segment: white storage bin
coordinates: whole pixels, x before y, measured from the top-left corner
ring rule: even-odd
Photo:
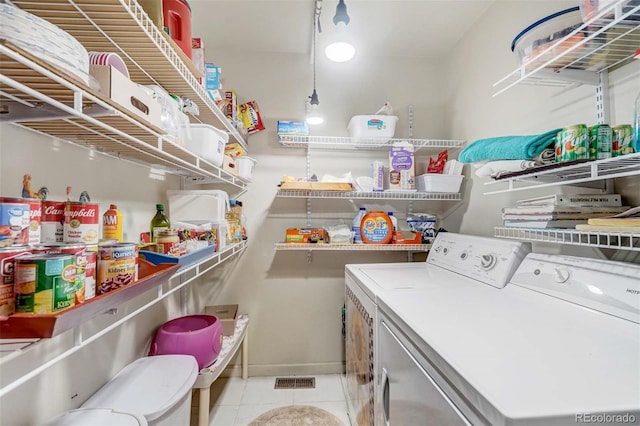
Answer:
[[[226,212],[230,210],[229,199],[228,195],[225,191],[219,190],[167,190],[169,220],[187,222],[196,221],[215,221],[225,219]]]
[[[348,132],[351,137],[358,138],[393,138],[395,133],[395,129],[398,118],[397,116],[379,115],[359,115],[351,118],[351,119],[348,125]]]
[[[160,355],[138,359],[121,370],[113,379],[108,382],[83,404],[81,408],[111,408],[129,413],[136,413],[144,416],[149,425],[158,426],[189,425],[191,408],[191,389],[194,384],[198,374],[198,365],[196,359],[190,355]]]
[[[462,181],[464,176],[460,175],[455,175],[435,174],[424,174],[416,177],[416,187],[419,192],[436,192],[455,193],[459,192]]]
[[[225,146],[228,141],[228,133],[206,124],[190,124],[191,135],[191,139],[187,141],[186,148],[218,167],[222,166],[225,148]]]
[[[236,163],[238,176],[245,179],[250,180],[252,179],[252,172],[253,168],[256,163],[256,160],[250,157],[246,156],[242,156],[240,157],[236,157],[235,160]]]

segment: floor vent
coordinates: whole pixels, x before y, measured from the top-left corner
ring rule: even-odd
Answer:
[[[315,377],[298,377],[296,378],[276,378],[275,385],[274,389],[315,389]]]

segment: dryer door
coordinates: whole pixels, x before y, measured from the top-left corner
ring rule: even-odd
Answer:
[[[378,337],[378,353],[382,377],[378,401],[379,407],[377,424],[384,425],[442,425],[453,426],[470,424],[439,387],[405,346],[398,339],[383,319],[379,322]]]

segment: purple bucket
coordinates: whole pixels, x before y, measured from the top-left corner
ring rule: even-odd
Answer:
[[[212,364],[217,358],[222,346],[222,325],[217,317],[210,315],[191,315],[174,319],[165,323],[157,330],[150,350],[149,355],[182,354],[194,356],[200,369]]]

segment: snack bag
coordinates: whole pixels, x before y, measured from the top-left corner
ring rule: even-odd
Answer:
[[[445,165],[448,159],[448,151],[444,150],[438,154],[437,158],[434,162],[432,158],[429,159],[429,164],[427,169],[427,173],[442,174],[444,171]]]
[[[266,129],[261,118],[257,102],[255,101],[250,101],[240,105],[239,110],[239,118],[242,122],[247,130],[249,135]]]

